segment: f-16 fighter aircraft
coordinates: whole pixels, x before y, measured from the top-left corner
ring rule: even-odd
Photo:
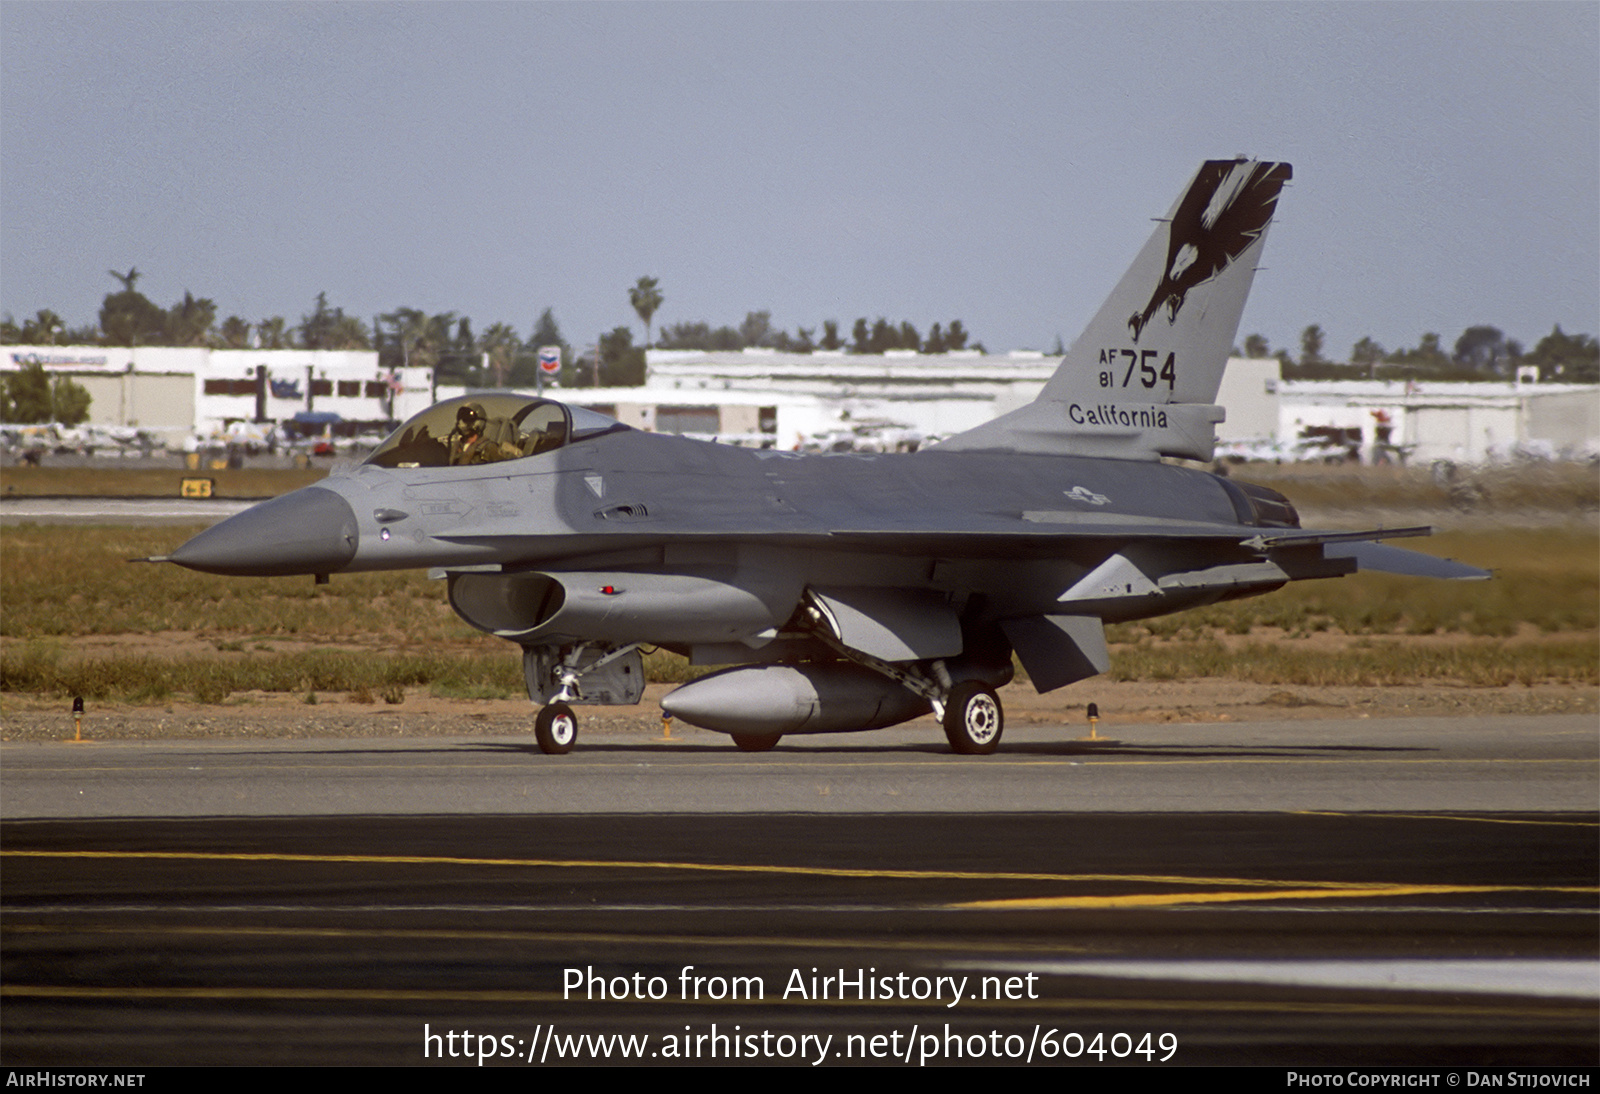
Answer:
[[[729,735],[742,750],[770,750],[783,735],[886,728],[933,711],[957,753],[991,754],[1000,742],[1004,716],[996,690],[1013,677],[1013,654],[1041,693],[1107,670],[1105,625],[1268,592],[1294,580],[1337,577],[1363,568],[1438,578],[1485,578],[1485,571],[1376,543],[1431,530],[1307,531],[1281,493],[1163,461],[1212,459],[1219,384],[1289,164],[1238,160],[1205,162],[1033,403],[918,453],[813,455],[743,449],[636,430],[594,412],[527,395],[485,392],[441,403],[406,422],[359,467],[235,515],[179,547],[169,561],[204,572],[239,575],[314,575],[427,566],[447,578],[449,603],[470,625],[520,645],[541,750],[567,753],[578,735],[572,704],[637,704],[645,690],[641,646],[660,646],[719,670],[668,693],[661,706],[680,720]]]

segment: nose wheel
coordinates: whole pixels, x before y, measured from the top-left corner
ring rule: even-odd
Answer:
[[[538,713],[535,724],[535,737],[541,751],[546,754],[559,755],[568,753],[574,747],[577,735],[577,720],[571,709],[565,703],[555,702],[543,707]]]
[[[953,686],[945,703],[943,725],[952,750],[958,754],[985,755],[994,753],[998,747],[1003,728],[1003,711],[996,692],[976,681],[966,681]]]

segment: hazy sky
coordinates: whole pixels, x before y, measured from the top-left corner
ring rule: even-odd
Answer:
[[[1321,324],[1334,357],[1367,334],[1391,349],[1489,322],[1530,346],[1554,326],[1600,333],[1600,4],[740,3],[105,4],[0,2],[0,308],[21,319],[51,307],[73,325],[93,322],[115,270],[140,269],[139,289],[165,307],[189,290],[251,320],[309,313],[316,292],[364,319],[403,305],[510,323],[524,336],[546,306],[574,343],[635,319],[626,292],[642,274],[659,278],[666,300],[655,321],[733,324],[764,308],[783,329],[881,316],[927,328],[957,317],[993,351],[1071,343],[1201,160],[1245,153],[1295,165],[1242,328],[1294,349],[1306,324]]]

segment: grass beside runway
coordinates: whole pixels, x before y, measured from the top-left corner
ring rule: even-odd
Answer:
[[[343,693],[358,702],[399,701],[407,688],[425,688],[443,698],[510,698],[523,694],[520,663],[512,646],[467,627],[447,606],[442,584],[417,571],[343,575],[320,587],[305,578],[226,578],[126,560],[166,553],[198,529],[165,527],[23,525],[0,529],[0,694],[144,703],[182,696],[217,704],[240,692]],[[1297,583],[1269,595],[1108,629],[1115,680],[1162,680],[1210,677],[1274,684],[1379,686],[1442,681],[1474,688],[1543,683],[1600,683],[1600,537],[1591,529],[1570,526],[1547,529],[1500,528],[1454,532],[1406,545],[1494,569],[1489,582],[1428,581],[1375,574]],[[678,656],[653,652],[645,665],[650,679],[674,683],[699,674]]]
[[[49,455],[42,467],[12,466],[0,471],[0,492],[9,497],[180,498],[184,479],[206,478],[212,480],[212,496],[220,498],[270,498],[319,481],[326,477],[332,461],[320,460],[321,466],[299,469],[237,468],[187,470],[175,467],[126,466],[111,462],[101,466],[51,467]]]

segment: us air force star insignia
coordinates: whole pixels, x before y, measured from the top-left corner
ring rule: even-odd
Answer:
[[[1082,486],[1076,486],[1069,491],[1065,491],[1065,495],[1068,499],[1097,506],[1105,505],[1110,501],[1107,496],[1094,492]]]

